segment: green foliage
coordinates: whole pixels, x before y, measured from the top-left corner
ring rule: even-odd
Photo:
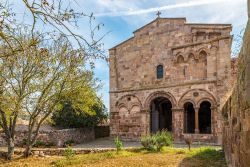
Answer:
[[[104,35],[95,35],[103,24],[99,24],[93,23],[94,16],[85,14],[80,11],[76,11],[71,7],[73,2],[67,1],[55,1],[41,0],[41,3],[37,1],[20,0],[16,3],[21,4],[23,16],[30,16],[32,21],[19,20],[20,16],[16,11],[19,5],[13,5],[11,1],[0,1],[0,27],[0,48],[1,52],[0,59],[0,126],[6,133],[6,141],[11,148],[15,148],[11,144],[15,137],[15,128],[16,122],[22,116],[28,117],[30,127],[28,137],[27,156],[31,145],[38,135],[40,126],[53,112],[57,111],[59,107],[64,105],[63,101],[60,106],[62,96],[66,97],[73,93],[77,93],[80,84],[85,80],[86,63],[89,63],[93,70],[95,59],[99,58],[106,59],[101,41]],[[70,102],[74,109],[90,114],[95,115],[92,109],[94,105],[94,101],[86,99],[83,105],[79,103]],[[89,32],[90,38],[76,32],[75,31],[78,26],[78,20],[84,18],[89,22]],[[13,149],[9,149],[9,157],[14,153]]]
[[[58,167],[61,167],[71,165],[76,165],[76,166],[80,164],[84,166],[91,166],[91,164],[108,159],[111,159],[125,157],[129,157],[135,155],[137,155],[133,152],[128,151],[122,150],[124,151],[119,152],[119,154],[116,153],[118,152],[110,151],[99,153],[87,154],[83,154],[75,156],[74,158],[69,161],[64,159],[60,159],[52,162],[51,165]],[[140,154],[139,151],[138,154]]]
[[[157,132],[157,133],[152,135],[146,136],[141,139],[141,143],[145,149],[149,150],[150,151],[159,151],[165,146],[172,146],[173,142],[173,138],[171,133],[166,131],[160,131],[162,132]]]
[[[45,142],[41,140],[37,140],[33,146],[36,147],[45,147],[46,146],[46,142]]]
[[[72,138],[71,140],[67,140],[64,142],[64,146],[69,147],[67,146],[72,146],[75,142]]]
[[[37,140],[33,146],[36,147],[40,148],[43,147],[51,147],[55,146],[55,143],[51,141],[47,142],[41,140]],[[24,139],[22,144],[26,145],[27,143],[27,139]]]
[[[70,163],[71,163],[71,161],[74,157],[75,156],[75,152],[71,147],[67,147],[64,152],[64,156],[65,156],[67,161]]]
[[[157,144],[156,140],[156,136],[152,135],[153,136],[146,136],[141,139],[141,143],[145,149],[150,150],[148,151],[152,151],[156,150],[156,142]]]
[[[117,137],[114,139],[114,142],[116,147],[116,151],[117,153],[123,149],[123,144],[121,140]]]
[[[201,147],[199,148],[194,148],[190,151],[187,152],[187,154],[198,159],[210,160],[211,159],[216,160],[214,161],[224,160],[224,154],[222,150],[215,149],[211,147]]]
[[[94,164],[99,164],[99,166],[103,165],[104,166],[115,166],[113,165],[120,166],[159,166],[159,164],[162,166],[168,166],[169,164],[173,164],[184,166],[213,166],[226,167],[226,162],[222,150],[214,147],[206,147],[194,148],[190,151],[186,148],[181,148],[166,147],[159,153],[155,153],[149,152],[144,149],[138,149],[127,151],[123,150],[118,154],[114,151],[103,152],[99,153],[85,154],[75,156],[70,162],[65,159],[57,159],[52,162],[51,165],[59,167],[66,166],[90,166]],[[159,158],[161,159],[167,156],[169,159],[159,162]],[[128,164],[128,160],[131,160],[136,162],[131,165],[131,163]],[[110,163],[109,159],[112,159],[112,161],[117,163]],[[138,163],[138,159],[142,160]]]
[[[99,123],[107,118],[107,114],[106,109],[101,99],[96,95],[96,90],[98,86],[93,78],[93,74],[88,71],[85,75],[85,79],[81,83],[77,83],[71,90],[62,94],[60,102],[57,106],[57,111],[53,113],[52,117],[52,121],[55,126],[66,128],[73,128],[90,127],[94,127]]]

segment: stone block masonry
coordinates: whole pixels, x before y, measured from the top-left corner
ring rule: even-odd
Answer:
[[[92,141],[95,139],[95,132],[93,128],[89,128],[69,129],[62,129],[60,130],[51,128],[51,129],[44,130],[40,130],[37,141],[38,140],[43,141],[43,142],[48,143],[52,143],[56,146],[58,147],[62,147],[66,141],[73,140],[76,144],[79,143],[83,143],[87,142]],[[16,146],[23,146],[24,144],[24,142],[27,136],[28,131],[24,128],[25,129],[19,130],[17,132],[15,138],[15,142]],[[5,136],[4,133],[0,133],[0,146],[6,146]]]
[[[229,97],[222,110],[222,114],[224,118],[223,131],[223,145],[226,157],[230,166],[235,167],[250,167],[250,21],[248,21],[247,27],[244,35],[243,44],[238,60],[238,75],[237,82],[231,96]],[[250,19],[250,0],[248,0],[248,16]]]
[[[216,24],[188,23],[185,18],[156,18],[156,19],[135,31],[133,37],[109,50],[110,59],[110,132],[111,136],[118,136],[125,140],[140,140],[141,137],[162,130],[167,130],[172,132],[174,136],[175,142],[184,142],[184,138],[188,135],[197,141],[205,141],[218,144],[222,144],[222,117],[219,111],[222,99],[231,88],[233,80],[232,66],[230,54],[232,39],[231,32],[232,28],[231,24]],[[236,72],[235,66],[233,66],[233,72]]]

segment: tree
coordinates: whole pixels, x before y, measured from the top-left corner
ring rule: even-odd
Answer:
[[[62,105],[60,106],[58,111],[54,112],[53,113],[52,120],[54,125],[57,126],[65,128],[77,128],[88,127],[90,128],[95,126],[99,123],[108,118],[107,117],[106,109],[100,98],[96,95],[95,91],[91,88],[89,87],[85,87],[87,88],[77,90],[74,95],[70,96],[64,96],[61,101],[59,105]]]
[[[5,133],[8,146],[8,152],[7,159],[11,159],[14,151],[15,133],[16,122],[21,113],[29,114],[29,127],[28,144],[24,156],[28,156],[31,148],[35,141],[41,125],[56,108],[62,94],[65,90],[70,91],[74,82],[78,82],[83,77],[84,66],[87,60],[91,61],[97,58],[105,58],[100,41],[102,37],[96,40],[94,35],[101,25],[92,26],[93,14],[88,15],[81,13],[75,11],[61,0],[30,0],[19,0],[26,9],[25,15],[30,15],[33,21],[26,23],[18,22],[15,11],[8,0],[0,1],[0,71],[0,125],[3,129]],[[90,28],[90,40],[85,37],[74,32],[74,28],[77,28],[77,21],[81,18],[89,18]],[[72,46],[72,40],[78,44]]]
[[[71,91],[65,91],[61,96],[61,100],[58,105],[58,110],[53,113],[52,120],[54,125],[66,128],[94,127],[99,123],[107,118],[106,109],[102,101],[95,92],[99,89],[100,85],[97,84],[97,80],[93,78],[93,73],[89,71],[86,71],[85,76],[82,80],[82,82],[78,82],[73,85]]]

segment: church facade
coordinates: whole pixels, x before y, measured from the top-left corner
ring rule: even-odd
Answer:
[[[230,58],[232,38],[230,34],[233,27],[229,24],[199,24],[187,23],[185,18],[158,18],[135,31],[133,37],[123,42],[109,50],[110,58],[110,128],[111,136],[119,136],[124,140],[138,140],[143,136],[162,130],[167,130],[172,132],[176,142],[181,141],[187,136],[192,136],[193,140],[200,141],[211,142],[220,144],[222,137],[222,117],[219,111],[220,106],[227,91],[232,87],[231,62]]]

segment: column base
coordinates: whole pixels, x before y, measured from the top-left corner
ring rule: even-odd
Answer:
[[[195,129],[195,134],[199,134],[199,129]]]

